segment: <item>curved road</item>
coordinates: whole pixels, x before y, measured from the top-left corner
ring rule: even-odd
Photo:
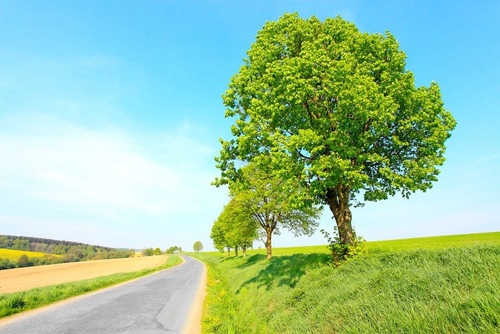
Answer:
[[[53,334],[88,333],[131,333],[143,334],[150,333],[176,333],[187,332],[190,324],[189,317],[196,303],[195,299],[204,286],[203,279],[205,268],[202,263],[189,257],[183,256],[185,263],[169,269],[123,284],[52,306],[33,312],[0,321],[0,334],[15,333],[49,333]]]

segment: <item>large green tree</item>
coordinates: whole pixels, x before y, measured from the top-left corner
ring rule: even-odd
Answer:
[[[286,14],[275,22],[267,22],[257,35],[240,70],[232,78],[223,99],[227,108],[226,117],[236,118],[232,130],[234,138],[222,141],[222,150],[216,160],[222,176],[216,183],[230,182],[240,176],[240,161],[266,163],[274,174],[295,177],[321,203],[329,207],[336,221],[341,244],[351,245],[354,241],[351,207],[364,201],[383,200],[399,192],[405,197],[418,190],[425,191],[436,181],[440,166],[444,163],[445,142],[456,125],[450,112],[445,110],[438,85],[432,82],[429,87],[416,87],[413,74],[405,68],[405,55],[392,35],[362,33],[353,24],[338,17],[321,22],[315,16],[304,20],[296,14]],[[262,154],[270,158],[259,159]]]

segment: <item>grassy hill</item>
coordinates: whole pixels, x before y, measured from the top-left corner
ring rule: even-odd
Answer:
[[[329,265],[329,255],[326,246],[275,249],[273,259],[267,261],[263,250],[255,250],[247,258],[231,257],[218,253],[200,253],[195,255],[207,264],[209,269],[208,291],[203,324],[203,333],[500,333],[500,233],[479,234],[412,239],[366,243],[365,251],[361,256],[350,260],[335,268]]]

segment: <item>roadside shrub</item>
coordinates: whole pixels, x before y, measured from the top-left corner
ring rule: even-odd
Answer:
[[[33,264],[33,262],[31,262],[26,254],[23,254],[19,257],[18,262],[18,267],[25,267],[32,266]]]
[[[9,259],[5,258],[0,258],[0,270],[5,269],[11,269],[16,267],[16,264],[10,261]]]
[[[354,241],[354,245],[347,245],[340,243],[340,240],[337,228],[335,225],[333,235],[332,237],[326,230],[322,229],[321,232],[328,241],[328,248],[331,252],[332,260],[332,264],[335,266],[339,266],[343,260],[357,256],[363,252],[363,244],[364,240],[362,237],[358,237],[355,232],[353,237]]]
[[[0,295],[0,318],[8,315],[22,311],[26,307],[26,302],[22,293],[15,293],[17,294]]]

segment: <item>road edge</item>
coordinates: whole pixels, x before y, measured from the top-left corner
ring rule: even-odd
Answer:
[[[203,271],[201,281],[200,279],[200,284],[186,322],[182,331],[183,334],[201,334],[201,325],[203,312],[203,308],[204,300],[206,296],[207,278],[207,268],[205,264],[201,261],[195,258],[189,257],[199,262],[203,265]]]
[[[186,263],[182,256],[178,256],[181,258],[182,262],[172,267],[164,269],[139,277],[113,285],[100,289],[65,299],[43,306],[13,314],[5,317],[0,318],[0,327],[4,326],[16,321],[20,318],[42,312],[65,305],[86,297],[105,292],[107,290],[113,289],[121,286],[161,272],[170,270]]]

